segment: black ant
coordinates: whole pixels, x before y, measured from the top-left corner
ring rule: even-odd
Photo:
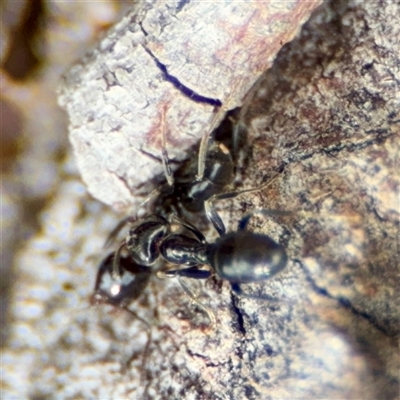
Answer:
[[[155,266],[160,260],[181,267],[177,269],[162,269],[158,271],[164,276],[185,277],[195,279],[206,279],[214,273],[231,283],[232,289],[238,294],[244,295],[240,285],[268,279],[282,270],[288,264],[285,248],[266,235],[252,232],[246,229],[250,219],[255,213],[288,215],[284,212],[261,210],[247,215],[241,220],[237,231],[227,233],[224,225],[213,205],[214,201],[225,198],[231,198],[243,193],[255,190],[250,190],[214,195],[205,202],[206,215],[220,236],[214,243],[208,243],[202,233],[192,224],[172,214],[170,221],[159,215],[154,214],[135,221],[131,216],[120,222],[111,234],[109,240],[114,238],[126,224],[132,223],[127,235],[116,252],[106,258],[100,266],[96,282],[94,298],[113,305],[120,306],[136,298],[144,288]],[[213,323],[213,318],[205,307],[200,304],[186,286],[180,284],[195,303],[205,310]],[[184,233],[172,233],[172,224],[179,226]],[[256,190],[261,190],[271,184],[269,183]],[[122,251],[126,251],[129,256],[122,256]],[[203,269],[208,265],[211,269]]]
[[[152,207],[157,213],[166,217],[172,213],[181,214],[194,213],[197,217],[204,212],[204,202],[215,194],[223,193],[233,181],[239,161],[240,154],[239,147],[244,147],[245,141],[245,134],[239,131],[239,125],[237,119],[237,110],[229,111],[218,128],[213,131],[211,135],[206,135],[207,143],[203,144],[205,138],[203,137],[199,151],[197,163],[190,162],[186,163],[173,174],[170,169],[166,143],[165,131],[163,129],[162,136],[163,142],[161,155],[164,168],[164,176],[167,182],[154,192],[158,195]]]
[[[226,147],[213,140],[212,135],[204,135],[200,147],[197,167],[198,171],[196,179],[187,180],[181,179],[175,184],[168,162],[165,133],[163,129],[162,159],[168,185],[173,188],[172,194],[178,197],[177,201],[195,204],[205,210],[206,215],[220,236],[214,243],[208,243],[200,230],[190,223],[179,218],[174,210],[167,216],[156,213],[140,219],[129,217],[121,221],[111,233],[107,242],[113,241],[123,227],[128,223],[132,224],[127,236],[116,252],[107,256],[99,267],[92,303],[106,303],[126,309],[126,304],[138,297],[146,286],[151,273],[155,271],[159,261],[164,261],[180,268],[158,271],[164,276],[186,277],[194,279],[204,279],[210,277],[213,273],[230,282],[234,291],[239,294],[243,294],[239,285],[268,279],[286,267],[287,256],[284,248],[266,235],[259,234],[246,230],[248,222],[254,213],[244,217],[239,224],[238,231],[227,233],[224,225],[213,205],[214,201],[235,197],[243,193],[262,190],[272,182],[259,188],[226,193],[221,193],[222,189],[232,180],[233,161]],[[188,288],[180,281],[181,285],[191,299],[206,311],[211,319],[210,313],[198,302]],[[177,225],[184,233],[172,233],[172,224]],[[214,163],[210,166],[205,163],[213,159]],[[160,195],[160,199],[165,199],[165,195]],[[128,255],[121,255],[124,250]],[[207,270],[204,266],[212,268]]]
[[[233,177],[234,162],[228,149],[221,137],[229,128],[225,125],[223,129],[219,128],[219,138],[213,136],[206,152],[199,151],[198,163],[203,165],[203,178],[197,181],[193,177],[195,173],[193,164],[184,167],[176,173],[175,181],[170,169],[166,147],[166,141],[165,130],[162,131],[162,160],[167,183],[162,185],[160,190],[156,191],[158,197],[155,202],[154,207],[161,216],[153,215],[143,219],[139,219],[137,228],[131,229],[127,255],[122,255],[123,245],[115,252],[107,255],[99,265],[94,291],[90,301],[92,305],[103,303],[112,305],[124,309],[139,319],[137,315],[126,306],[137,298],[147,286],[150,276],[154,271],[153,265],[159,257],[158,243],[159,239],[167,235],[170,225],[161,214],[165,216],[180,211],[198,212],[203,210],[204,201],[214,194],[222,191],[226,185],[230,183]],[[111,233],[105,245],[107,247],[126,224],[135,222],[137,218],[129,217],[119,223]],[[162,116],[162,125],[164,126],[165,109]],[[182,287],[189,293],[182,282]],[[211,274],[208,271],[206,278]],[[201,168],[196,165],[197,170]]]
[[[106,256],[99,266],[94,291],[90,301],[92,305],[103,303],[112,305],[124,309],[147,324],[126,306],[132,301],[136,299],[144,290],[154,269],[153,265],[159,258],[158,241],[169,233],[170,225],[165,217],[179,211],[186,211],[197,213],[204,210],[204,201],[216,193],[220,192],[233,180],[234,161],[228,148],[229,142],[224,135],[232,126],[232,116],[225,125],[214,131],[207,144],[207,152],[203,144],[200,151],[197,165],[189,164],[181,168],[174,177],[170,169],[167,151],[165,129],[162,130],[162,159],[166,181],[157,192],[158,196],[153,206],[159,216],[155,214],[137,221],[137,227],[130,230],[130,238],[125,247],[128,251],[128,255],[122,255],[123,246],[113,253]],[[127,223],[134,223],[137,218],[129,217],[120,222],[110,234],[105,246],[108,246]],[[195,168],[202,169],[202,178],[198,180],[193,179]],[[197,272],[197,276],[203,274],[205,278],[211,275],[205,271],[203,273]],[[161,114],[163,127],[166,110]],[[186,286],[181,282],[183,288],[193,298]],[[238,147],[235,143],[231,147]]]

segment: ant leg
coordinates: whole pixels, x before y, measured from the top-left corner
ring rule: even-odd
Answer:
[[[192,267],[188,267],[180,269],[161,271],[157,272],[157,276],[162,279],[166,278],[177,277],[185,277],[193,279],[208,279],[212,274],[211,270],[207,270],[201,269],[200,270],[198,266],[190,266]]]
[[[212,330],[214,329],[216,325],[216,321],[214,313],[201,303],[197,298],[197,297],[189,288],[183,281],[179,275],[178,280],[178,281],[181,287],[190,298],[192,302],[196,305],[206,313],[210,321],[210,325],[209,329]]]
[[[208,199],[204,202],[205,212],[208,219],[212,224],[217,232],[218,232],[219,236],[223,236],[225,234],[226,230],[225,226],[222,220],[216,211],[214,205],[213,206],[213,201],[217,200],[216,196],[214,194],[212,197]]]
[[[151,327],[149,323],[133,311],[126,306],[124,305],[119,307],[131,315],[136,319],[143,323],[146,327],[147,335],[147,339],[144,351],[143,352],[142,360],[140,370],[141,377],[141,381],[145,381],[145,377],[144,375],[145,369],[145,365],[147,358],[150,345],[152,340]],[[132,362],[134,358],[134,354],[125,362],[125,367],[128,367]]]
[[[225,225],[215,209],[213,202],[220,200],[234,198],[242,194],[246,193],[257,192],[265,189],[271,185],[275,180],[279,174],[277,174],[265,184],[257,188],[244,189],[244,190],[216,194],[207,199],[204,204],[206,214],[208,219],[213,225],[216,230],[220,236],[224,235],[226,231]]]
[[[115,253],[114,256],[113,262],[112,271],[111,275],[114,280],[119,280],[117,279],[121,277],[120,261],[122,249],[126,246],[126,244],[124,241],[119,247]]]
[[[204,236],[195,226],[188,222],[181,219],[175,214],[174,213],[171,217],[171,221],[174,221],[190,231],[191,232],[198,238],[200,242],[205,243],[206,243],[206,240]]]
[[[164,106],[163,114],[162,112],[161,119],[162,141],[162,145],[161,154],[164,171],[167,182],[169,186],[173,186],[174,182],[173,174],[170,168],[168,154],[166,146],[167,139],[166,141],[165,119],[166,110]]]
[[[216,324],[215,314],[211,311],[198,300],[197,296],[193,293],[182,279],[182,277],[186,277],[194,279],[208,279],[211,275],[211,270],[200,270],[197,266],[191,267],[182,269],[166,271],[159,271],[156,275],[160,278],[168,278],[177,277],[180,285],[184,292],[189,296],[193,303],[206,313],[210,321],[210,328],[208,329],[213,329]]]

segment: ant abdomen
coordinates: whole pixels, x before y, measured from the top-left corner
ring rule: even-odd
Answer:
[[[268,236],[248,231],[238,231],[226,234],[221,237],[214,243],[210,244],[209,249],[209,262],[219,277],[228,281],[233,284],[243,284],[261,281],[270,278],[284,269],[287,263],[288,258],[284,247],[277,243]]]

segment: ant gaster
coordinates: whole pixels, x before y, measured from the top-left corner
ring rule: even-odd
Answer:
[[[116,253],[111,253],[104,258],[99,267],[94,292],[91,299],[91,305],[102,303],[106,303],[124,308],[132,301],[139,297],[143,290],[147,286],[151,273],[151,269],[141,266],[133,261],[131,257],[118,254],[118,271],[116,275],[113,270],[115,262],[114,261]]]

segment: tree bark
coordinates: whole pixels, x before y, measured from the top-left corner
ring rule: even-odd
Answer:
[[[10,298],[9,339],[3,354],[5,398],[59,398],[250,399],[308,398],[399,399],[398,313],[399,205],[398,201],[399,107],[398,87],[400,80],[398,5],[388,2],[331,1],[316,10],[297,38],[280,51],[274,64],[261,78],[246,97],[241,113],[241,124],[248,132],[249,160],[243,175],[243,187],[257,187],[278,168],[283,171],[268,190],[219,203],[221,216],[232,231],[243,215],[258,208],[294,211],[287,217],[255,218],[249,228],[269,235],[286,246],[290,260],[284,272],[269,281],[248,285],[244,290],[265,299],[236,298],[227,282],[212,278],[199,287],[190,282],[203,304],[216,314],[217,327],[209,331],[207,316],[193,306],[175,281],[154,278],[131,308],[151,325],[151,338],[148,351],[144,354],[148,333],[146,326],[123,311],[86,306],[94,282],[101,245],[119,217],[84,193],[80,178],[71,171],[71,155],[60,169],[63,176],[41,215],[39,232],[21,245],[15,264],[15,278]]]
[[[68,72],[60,89],[60,103],[68,112],[70,120],[70,138],[83,179],[94,197],[120,211],[135,209],[154,188],[154,176],[164,174],[161,159],[162,132],[166,134],[169,159],[177,161],[185,160],[202,135],[213,130],[223,118],[225,112],[242,104],[242,99],[257,79],[271,64],[278,50],[293,37],[320,1],[253,2],[171,2],[148,0],[141,2],[118,23],[83,60]]]

